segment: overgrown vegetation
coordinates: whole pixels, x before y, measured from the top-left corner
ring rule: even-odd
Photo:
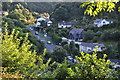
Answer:
[[[111,2],[109,3],[104,3],[104,5],[107,4],[108,6],[101,9],[99,8],[98,12],[93,11],[93,10],[98,8],[99,7],[95,8],[96,5],[101,6],[101,3],[68,3],[25,3],[14,2],[12,3],[6,2],[4,3],[3,4],[3,10],[7,11],[10,13],[8,15],[4,15],[2,24],[3,28],[3,33],[0,33],[3,36],[0,36],[2,40],[2,42],[0,46],[2,46],[2,74],[2,78],[33,78],[37,79],[46,78],[55,78],[60,79],[58,78],[67,79],[73,78],[88,79],[88,80],[95,79],[119,79],[120,77],[118,77],[120,72],[119,68],[115,69],[114,70],[113,66],[116,65],[106,58],[116,59],[120,59],[120,41],[119,43],[120,37],[120,21],[119,23],[120,18],[120,14],[118,10],[116,10],[110,13],[103,12],[102,10],[109,8],[108,12],[114,9],[115,4]],[[105,44],[106,48],[106,50],[102,52],[96,52],[96,51],[92,53],[80,53],[79,51],[79,47],[74,42],[70,42],[70,45],[66,42],[62,42],[62,37],[70,38],[69,37],[69,31],[74,28],[82,28],[85,30],[84,35],[83,41],[86,42],[101,42]],[[47,27],[43,21],[42,26],[35,27],[34,30],[35,30],[42,33],[47,33],[47,37],[48,36],[52,37],[53,43],[57,45],[62,45],[57,47],[56,47],[53,52],[48,52],[46,51],[44,43],[35,37],[27,28],[29,26],[33,24],[35,24],[35,20],[40,17],[49,17],[50,15],[51,20],[54,22],[52,26]],[[113,24],[107,25],[100,28],[99,28],[92,26],[94,20],[98,18],[114,19],[113,20]],[[63,20],[68,21],[73,21],[77,23],[77,25],[73,26],[70,28],[61,28],[63,29],[58,28],[57,23],[63,21]],[[67,56],[71,56],[77,61],[75,62],[68,62]],[[84,11],[90,15],[98,15],[96,16],[89,16],[84,14]],[[83,7],[88,7],[87,9],[79,7],[82,4]],[[4,28],[4,26],[8,26],[8,29]],[[111,3],[112,5],[111,9],[109,9]],[[90,9],[88,8],[92,8],[93,13]],[[46,41],[50,41],[51,40],[45,39]],[[117,7],[119,7],[118,2]],[[44,4],[48,4],[47,6]],[[40,7],[38,6],[42,6],[42,8]],[[39,36],[43,37],[42,35]],[[97,13],[99,12],[100,14]]]

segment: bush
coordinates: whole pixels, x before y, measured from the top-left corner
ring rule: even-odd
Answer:
[[[52,36],[52,40],[57,44],[61,43],[62,40],[63,39],[56,34],[53,34]]]
[[[25,33],[29,33],[30,31],[30,30],[26,28],[22,28],[24,34]]]
[[[84,32],[83,36],[84,34],[83,41],[85,41],[92,40],[95,34],[92,30],[88,30],[87,32]]]
[[[63,41],[62,43],[61,41],[61,46],[63,46],[69,43],[67,41]]]
[[[6,17],[13,19],[19,20],[19,15],[12,13],[11,13]]]
[[[19,20],[13,20],[15,26],[23,28],[25,28],[25,25],[23,24],[24,23]]]
[[[52,59],[56,61],[62,63],[60,62],[64,61],[65,58],[67,54],[67,52],[63,47],[60,47],[56,48],[52,54]]]

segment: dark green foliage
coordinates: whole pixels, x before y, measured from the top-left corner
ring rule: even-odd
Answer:
[[[63,46],[64,50],[65,48],[67,52],[67,55],[74,57],[74,56],[78,56],[79,54],[79,47],[76,45],[75,44],[72,40],[70,43],[71,44],[67,44]]]
[[[24,28],[26,26],[19,20],[13,19],[5,17],[3,17],[4,22],[3,25],[6,21],[7,22],[9,27],[7,28],[9,28],[12,27],[10,28],[19,27]]]
[[[19,20],[19,15],[17,14],[11,13],[6,17],[13,19]]]
[[[55,72],[57,73],[56,77],[54,78],[58,79],[62,78],[62,80],[66,79],[66,77],[70,75],[68,75],[68,71],[67,68],[71,65],[67,63],[67,60],[65,60],[60,64],[58,64],[58,66]]]
[[[67,41],[63,41],[62,43],[61,41],[61,46],[64,46],[69,43]]]
[[[13,20],[15,26],[22,27],[20,28],[25,28],[25,25],[19,20]]]
[[[120,40],[117,45],[117,47],[118,53],[117,58],[120,59]]]
[[[114,29],[112,30],[108,30],[106,31],[101,35],[101,39],[104,41],[111,41],[109,40],[115,41],[119,41],[120,35],[120,31]]]
[[[52,40],[57,44],[61,43],[62,40],[63,39],[56,34],[53,34],[52,36]]]
[[[45,47],[44,43],[36,38],[33,34],[29,33],[28,39],[32,42],[31,43],[35,44],[33,45],[35,46],[31,48],[34,49],[35,49],[39,55],[40,54],[44,52],[43,51]]]
[[[64,20],[68,20],[69,16],[68,14],[68,10],[67,9],[63,7],[60,7],[56,9],[52,15],[53,19],[54,17],[54,21],[57,21],[55,22],[62,20],[60,21]]]
[[[95,34],[92,30],[88,30],[87,32],[84,32],[84,35],[83,40],[85,41],[92,40]]]
[[[52,59],[58,62],[60,62],[64,61],[65,58],[67,54],[67,52],[64,48],[60,47],[56,48],[52,54]]]
[[[30,30],[26,28],[22,28],[24,34],[25,33],[29,33],[30,31]]]

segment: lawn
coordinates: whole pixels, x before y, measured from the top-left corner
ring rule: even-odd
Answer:
[[[44,37],[44,36],[39,34],[40,37]]]

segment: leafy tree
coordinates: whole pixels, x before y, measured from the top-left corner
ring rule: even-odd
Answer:
[[[25,23],[23,23],[19,20],[14,20],[13,18],[14,25],[18,27],[24,28],[27,27],[23,24]]]
[[[34,24],[35,20],[36,21],[32,14],[28,9],[23,9],[25,8],[22,9],[18,8],[20,9],[15,9],[13,13],[19,15],[21,17],[19,19],[25,23],[26,24]]]
[[[41,41],[36,38],[33,34],[29,33],[29,37],[27,38],[31,41],[30,42],[34,44],[34,47],[32,47],[32,50],[36,50],[38,55],[42,54],[45,47],[45,46],[44,42]]]
[[[120,58],[120,40],[117,45],[118,54],[117,57]]]
[[[61,37],[60,38],[57,34],[53,34],[52,36],[52,40],[57,44],[61,43],[62,40]]]
[[[38,74],[42,77],[42,76],[46,74],[39,74],[41,72],[43,72],[47,70],[50,62],[51,60],[50,58],[46,63],[42,62],[44,61],[43,56],[45,55],[45,51],[43,55],[39,55],[39,56],[36,55],[36,51],[34,51],[36,50],[32,51],[30,49],[32,45],[32,43],[31,45],[27,39],[28,35],[28,33],[25,38],[20,37],[20,38],[17,37],[19,33],[20,32],[15,32],[15,30],[12,31],[11,34],[8,34],[7,29],[5,29],[5,32],[0,37],[3,38],[2,43],[3,44],[0,44],[1,47],[2,45],[2,67],[10,67],[8,68],[7,69],[8,74],[10,72],[19,73],[25,75],[25,77],[30,77],[35,78],[33,77],[38,77]]]
[[[94,32],[91,30],[86,31],[88,32],[84,32],[84,36],[83,40],[85,41],[92,40],[94,36]]]
[[[72,52],[70,52],[72,56],[76,56],[77,55],[78,57],[79,53],[78,49],[73,41],[71,41],[69,47],[70,45],[70,51]]]
[[[71,44],[67,44],[63,46],[64,50],[65,48],[67,52],[67,55],[74,57],[74,56],[78,56],[79,54],[79,49],[78,48],[72,40],[70,43]]]
[[[19,15],[11,13],[12,14],[10,14],[6,17],[13,19],[17,19],[18,20],[19,19]]]
[[[111,69],[110,70],[109,65],[113,65],[110,60],[108,60],[104,59],[108,56],[105,54],[104,54],[103,58],[99,58],[98,60],[97,55],[96,53],[91,54],[93,55],[82,53],[80,54],[83,56],[79,57],[76,57],[77,61],[77,65],[76,63],[74,68],[68,68],[69,79],[70,78],[77,78],[90,80],[93,79],[106,79],[110,78],[111,79],[115,79],[117,77],[115,69]]]
[[[67,54],[67,52],[64,48],[60,47],[56,48],[52,54],[52,59],[58,62],[60,62],[64,61],[65,58]]]
[[[28,45],[29,41],[27,41],[27,35],[26,38],[23,39],[22,36],[19,40],[17,37],[18,35],[18,31],[16,34],[14,29],[10,35],[9,36],[7,31],[5,28],[5,34],[3,34],[3,38],[2,42],[1,46],[2,44],[2,58],[3,56],[2,61],[3,67],[14,67],[16,71],[20,72],[21,73],[25,73],[23,74],[28,75],[30,69],[30,71],[34,71],[32,70],[35,69],[36,64],[35,66],[36,59],[35,61],[36,55],[35,56],[36,52],[35,51],[31,52],[33,51],[29,51],[29,50],[32,45]],[[19,42],[23,40],[23,43]]]
[[[67,68],[71,65],[69,64],[68,64],[66,59],[60,64],[61,63],[57,63],[57,67],[54,71],[53,73],[57,73],[56,74],[55,78],[58,79],[63,78],[61,79],[66,79],[66,76],[69,76]]]
[[[117,2],[120,2],[118,0],[114,0],[114,2],[110,1],[103,0],[103,1],[97,1],[97,0],[89,1],[89,2],[83,2],[83,4],[81,5],[81,7],[85,7],[87,9],[85,10],[84,14],[87,14],[91,16],[95,16],[98,15],[98,13],[103,11],[111,12],[114,11],[115,8],[116,8],[116,4]],[[117,7],[119,12],[120,11],[120,7]],[[116,2],[116,3],[115,2]]]
[[[52,15],[52,16],[54,19],[54,21],[57,21],[68,20],[69,16],[68,18],[68,12],[66,8],[60,7],[56,9]]]

